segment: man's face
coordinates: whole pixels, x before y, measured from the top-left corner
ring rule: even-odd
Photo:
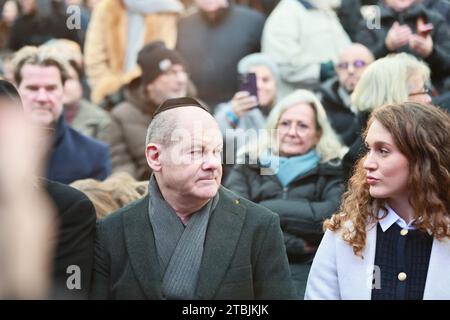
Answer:
[[[60,71],[56,66],[42,66],[27,64],[21,68],[22,80],[18,88],[23,101],[23,106],[25,111],[29,117],[35,124],[43,126],[51,126],[56,123],[62,112],[63,108],[63,88]]]
[[[20,0],[19,2],[21,6],[23,14],[29,14],[34,11],[35,11],[36,7],[36,0]]]
[[[207,200],[215,196],[220,185],[222,176],[221,157],[223,145],[223,139],[219,128],[213,117],[202,109],[195,107],[184,107],[173,111],[178,113],[178,126],[171,136],[178,142],[173,142],[170,146],[162,148],[160,155],[161,169],[158,173],[158,184],[163,184],[165,189],[187,198],[192,199],[192,201],[202,201]]]
[[[187,92],[188,76],[185,69],[182,65],[176,64],[173,65],[167,70],[147,86],[147,90],[149,97],[154,103],[158,105],[168,99],[177,98],[181,97],[186,96]]]
[[[207,13],[212,13],[217,11],[221,8],[229,6],[228,5],[228,0],[195,0],[195,3],[199,9]]]
[[[4,21],[8,24],[12,24],[18,15],[18,6],[16,3],[16,2],[10,0],[6,2],[5,3],[3,7],[2,16],[3,21]]]
[[[385,0],[385,4],[392,9],[397,12],[401,12],[405,10],[414,4],[418,0]]]
[[[366,68],[373,60],[369,51],[364,46],[360,45],[353,45],[348,48],[342,53],[336,66],[336,71],[340,84],[344,87],[347,92],[351,93],[356,86],[363,72]]]

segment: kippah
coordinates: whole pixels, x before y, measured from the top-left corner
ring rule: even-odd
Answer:
[[[157,115],[165,111],[177,108],[184,107],[198,107],[204,110],[209,113],[210,113],[210,111],[206,104],[198,99],[190,97],[182,97],[180,98],[168,99],[163,102],[163,103],[159,105],[155,112],[153,114],[153,118]]]

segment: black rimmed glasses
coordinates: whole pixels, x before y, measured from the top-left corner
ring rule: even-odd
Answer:
[[[408,94],[409,96],[424,95],[430,95],[431,93],[431,89],[427,87],[424,87],[422,90],[422,91],[410,93]]]

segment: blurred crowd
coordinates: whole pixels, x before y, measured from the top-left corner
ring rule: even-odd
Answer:
[[[312,265],[312,278],[305,296],[309,298],[338,298],[320,294],[321,281],[316,268],[323,267],[327,252],[322,249],[319,262],[312,264],[324,234],[323,224],[331,230],[341,229],[341,220],[332,215],[346,209],[351,200],[347,189],[359,195],[355,177],[363,171],[360,159],[373,149],[373,123],[384,122],[382,106],[406,104],[433,105],[442,119],[450,109],[450,1],[443,0],[0,0],[0,202],[0,299],[87,299],[95,272],[94,257],[102,256],[95,244],[96,221],[151,194],[155,165],[148,150],[150,125],[158,108],[170,99],[193,97],[214,117],[223,139],[221,155],[222,185],[236,194],[277,214],[296,297],[303,299]],[[446,174],[433,172],[430,162],[423,161],[424,170],[437,177],[447,177],[441,183],[445,191],[438,191],[428,200],[449,217],[449,169],[447,160]],[[68,266],[80,266],[82,279],[69,272]],[[362,251],[354,238],[351,242],[355,254]],[[371,298],[396,298],[386,293]],[[448,201],[442,210],[437,199]],[[450,238],[448,229],[441,236]],[[348,218],[359,227],[355,217]]]

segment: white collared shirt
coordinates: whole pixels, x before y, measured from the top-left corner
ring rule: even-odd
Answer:
[[[409,224],[406,223],[404,219],[403,219],[387,204],[386,203],[385,207],[388,211],[387,215],[382,219],[379,221],[380,227],[381,227],[383,232],[384,232],[389,228],[395,223],[400,227],[403,229],[411,230],[415,230],[416,228],[412,225],[415,220],[414,219],[409,222]],[[383,210],[380,209],[379,213],[378,211],[378,216],[380,217],[384,214]]]

